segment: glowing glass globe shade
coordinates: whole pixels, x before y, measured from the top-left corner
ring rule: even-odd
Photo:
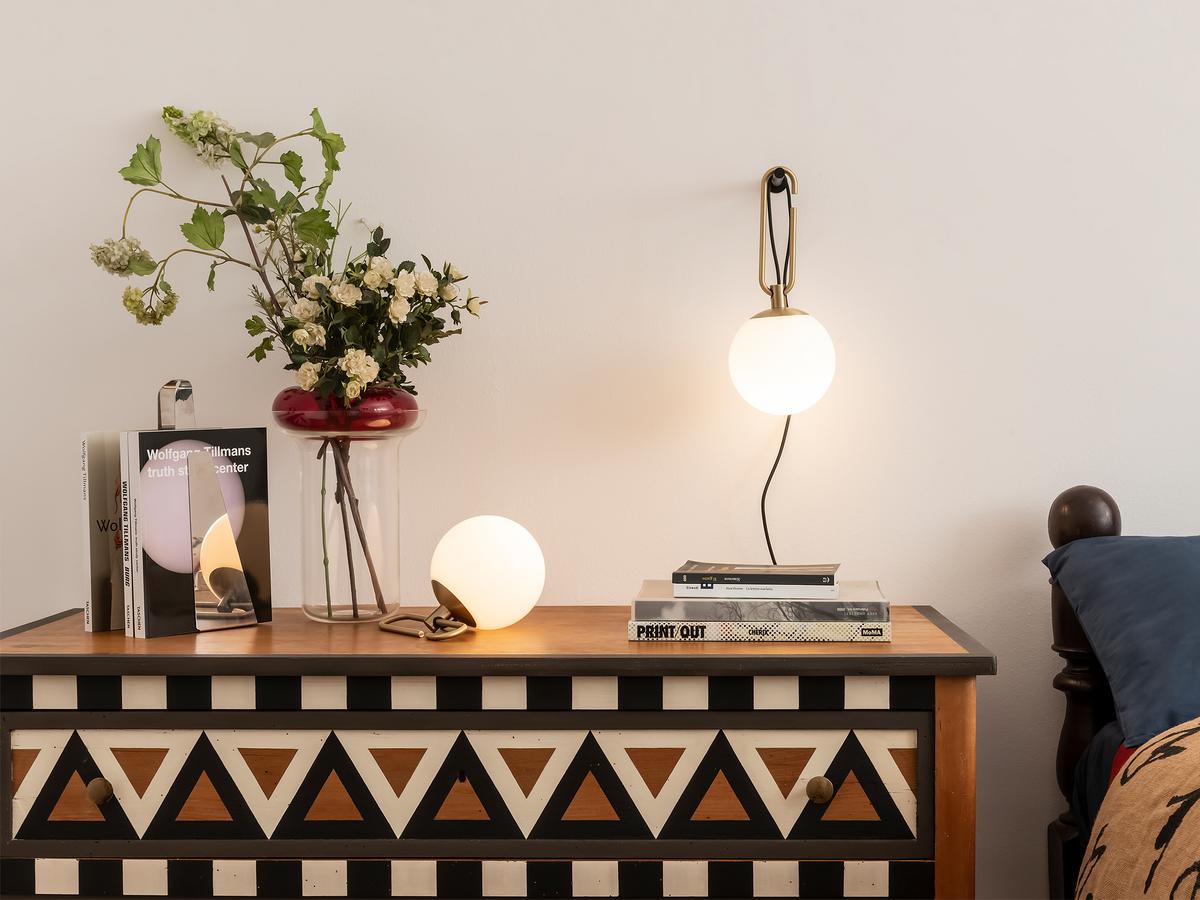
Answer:
[[[504,628],[520,620],[534,607],[543,590],[545,575],[544,557],[536,540],[523,526],[507,518],[491,515],[468,518],[454,526],[439,541],[431,560],[430,577],[453,593],[474,618],[476,627],[483,630]]]
[[[731,378],[739,394],[751,405],[763,412],[776,415],[787,415],[800,412],[815,404],[827,391],[834,377],[836,358],[833,343],[827,331],[814,317],[806,314],[786,314],[755,317],[744,323],[735,335],[729,351],[729,367]]]

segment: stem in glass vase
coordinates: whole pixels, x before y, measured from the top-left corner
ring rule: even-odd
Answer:
[[[324,455],[329,447],[333,447],[333,453],[337,475],[337,484],[335,490],[335,501],[340,508],[347,556],[347,567],[351,598],[352,618],[359,618],[356,581],[352,540],[349,525],[346,500],[346,487],[348,480],[348,472],[344,468],[340,451],[340,440],[333,438],[326,438],[318,455],[324,463]]]
[[[321,500],[320,512],[322,547],[322,558],[327,612],[328,618],[333,618],[329,563],[327,527],[325,517],[327,492],[326,487],[327,465],[328,461],[324,454],[328,441],[324,441],[318,455],[321,461],[322,469],[321,488],[320,492]]]
[[[386,604],[360,513],[358,499],[354,491],[349,470],[349,453],[350,439],[344,437],[334,441],[334,456],[339,478],[339,491],[344,490],[347,497],[371,580],[376,602],[380,612],[387,612]],[[345,508],[343,504],[343,518],[345,518]],[[347,544],[350,536],[347,532]]]

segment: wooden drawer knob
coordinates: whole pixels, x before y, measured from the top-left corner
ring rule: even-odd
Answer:
[[[113,796],[113,789],[111,783],[106,779],[102,777],[97,777],[88,782],[86,789],[88,798],[97,806],[101,806]]]
[[[834,789],[830,780],[823,776],[817,776],[808,781],[806,787],[806,794],[811,801],[817,804],[824,804],[830,801],[834,793]]]

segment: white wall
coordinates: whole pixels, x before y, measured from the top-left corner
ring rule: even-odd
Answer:
[[[290,380],[276,365],[245,361],[246,280],[228,271],[208,296],[200,263],[171,278],[186,300],[164,328],[139,327],[119,307],[121,283],[90,266],[87,244],[117,233],[127,189],[115,173],[167,103],[215,109],[246,130],[302,128],[313,103],[349,143],[336,192],[396,233],[396,251],[456,260],[492,304],[417,377],[429,421],[405,447],[409,541],[401,549],[410,599],[427,598],[423,576],[435,539],[458,518],[488,510],[519,518],[540,538],[549,563],[548,600],[623,603],[645,576],[661,576],[684,558],[762,558],[756,501],[781,425],[741,402],[727,378],[724,353],[737,326],[764,304],[755,282],[757,179],[769,164],[787,163],[800,177],[799,279],[793,301],[824,321],[839,348],[839,375],[825,400],[799,418],[772,497],[776,544],[787,561],[843,560],[846,577],[879,577],[894,600],[936,604],[999,654],[1000,674],[979,685],[979,887],[985,897],[1044,894],[1044,825],[1059,808],[1051,768],[1061,700],[1052,690],[1043,516],[1056,491],[1081,481],[1103,485],[1119,499],[1130,532],[1196,531],[1198,277],[1200,9],[1191,4],[997,3],[227,3],[192,4],[32,3],[6,10],[3,198],[4,421],[0,624],[6,627],[79,603],[75,438],[81,429],[151,425],[155,387],[173,375],[192,378],[206,424],[263,424],[272,395]],[[295,595],[290,448],[273,434],[277,595]],[[155,252],[171,246],[187,211],[164,202],[136,209],[132,228]],[[182,147],[163,142],[171,182],[212,190]]]

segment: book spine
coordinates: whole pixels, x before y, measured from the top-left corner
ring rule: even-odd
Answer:
[[[144,564],[140,530],[141,526],[139,505],[140,491],[140,435],[136,431],[129,434],[130,530],[130,553],[132,565],[133,606],[134,624],[133,637],[145,638],[145,588],[143,576]]]
[[[688,583],[673,583],[672,588],[673,596],[680,599],[698,598],[717,599],[838,600],[839,595],[838,585],[819,586],[815,585],[738,583],[734,584]]]
[[[816,622],[812,623],[779,622],[757,623],[731,622],[675,622],[631,620],[628,625],[628,640],[638,642],[887,642],[891,640],[891,623]]]
[[[886,622],[890,620],[889,602],[884,600],[862,603],[848,603],[840,601],[744,600],[689,600],[684,603],[662,600],[633,600],[632,617],[635,621],[768,622]]]
[[[672,584],[710,584],[721,585],[726,584],[745,585],[749,584],[764,585],[803,585],[834,586],[836,582],[836,575],[777,574],[767,573],[759,573],[748,575],[729,573],[699,573],[674,571],[672,575]]]
[[[92,512],[89,491],[88,463],[89,447],[88,435],[84,434],[81,439],[81,453],[80,457],[81,469],[81,490],[83,529],[82,555],[82,568],[85,588],[84,625],[85,631],[90,632],[95,630],[93,618],[94,614],[93,603],[94,587],[92,541]]]
[[[120,436],[119,449],[121,478],[120,483],[120,496],[122,539],[122,580],[125,612],[124,621],[125,636],[133,636],[132,550],[130,508],[130,483],[128,457],[128,432],[122,432]]]

